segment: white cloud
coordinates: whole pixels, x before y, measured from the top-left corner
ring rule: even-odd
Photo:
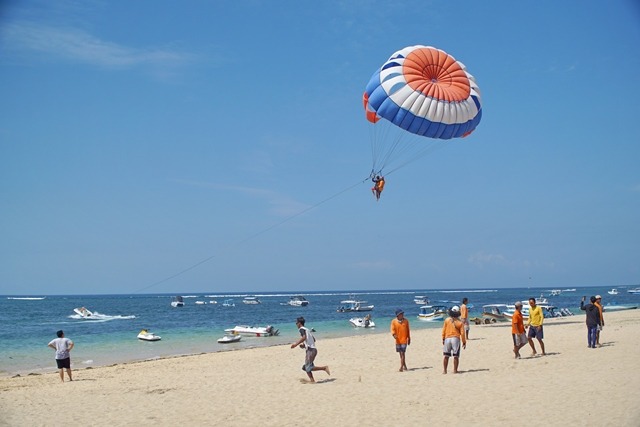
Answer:
[[[181,65],[191,60],[192,55],[170,49],[162,48],[138,49],[99,39],[85,31],[72,28],[59,28],[40,25],[28,22],[6,24],[2,31],[5,50],[9,49],[44,53],[56,57],[102,67],[123,68],[146,65],[151,66],[172,66]]]

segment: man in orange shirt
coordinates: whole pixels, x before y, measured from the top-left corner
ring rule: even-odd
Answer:
[[[601,301],[602,303],[602,298],[600,295],[596,295],[596,301],[594,304],[598,309],[600,317],[601,323],[598,327],[596,333],[596,343],[597,347],[601,347],[600,340],[599,341],[600,335],[600,333],[604,326],[603,307]]]
[[[522,309],[523,304],[519,301],[515,303],[515,309],[514,313],[512,317],[512,335],[514,346],[513,351],[517,359],[521,358],[519,351],[528,341],[525,333],[525,329],[523,320]]]
[[[411,343],[409,322],[408,319],[404,318],[404,311],[401,309],[396,309],[396,319],[392,320],[390,328],[391,333],[395,339],[396,349],[400,356],[400,372],[408,370],[405,359],[406,348]]]
[[[468,304],[468,298],[464,297],[466,298],[463,298],[462,303],[460,307],[460,320],[463,322],[464,326],[465,334],[468,341],[469,335],[469,328],[470,330],[467,302]]]
[[[457,305],[450,309],[449,313],[450,317],[445,319],[442,330],[443,352],[444,356],[443,363],[443,374],[447,374],[448,363],[450,355],[454,357],[454,374],[458,373],[459,358],[460,352],[460,343],[462,340],[462,348],[466,350],[466,335],[464,331],[464,324],[459,320],[460,314],[460,309]]]

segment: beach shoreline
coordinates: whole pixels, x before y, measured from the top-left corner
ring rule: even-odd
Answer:
[[[469,344],[461,355],[460,374],[442,374],[440,329],[415,329],[407,355],[408,372],[398,373],[398,358],[390,335],[384,333],[325,339],[318,333],[318,365],[330,365],[331,376],[316,371],[317,384],[307,384],[302,369],[304,352],[287,344],[123,363],[88,369],[75,369],[73,382],[61,383],[54,369],[50,373],[0,378],[0,411],[3,415],[1,425],[53,425],[52,415],[57,413],[78,416],[94,425],[172,425],[178,423],[239,425],[334,425],[342,419],[356,417],[358,423],[378,425],[417,424],[425,421],[470,422],[482,425],[522,422],[530,415],[553,425],[636,425],[640,412],[637,406],[640,384],[637,362],[639,355],[640,309],[605,314],[606,326],[602,335],[603,348],[587,349],[584,316],[545,320],[545,340],[548,356],[531,357],[528,346],[522,349],[523,359],[515,360],[511,351],[510,325],[506,323],[471,327]]]

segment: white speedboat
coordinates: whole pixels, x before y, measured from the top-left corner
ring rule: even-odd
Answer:
[[[222,304],[222,306],[227,307],[235,307],[235,304],[233,300],[231,299],[225,299]]]
[[[172,301],[171,304],[172,307],[183,307],[184,305],[184,301],[182,296],[175,296]]]
[[[161,337],[155,334],[150,332],[146,329],[142,329],[138,335],[137,336],[138,340],[149,341],[157,341],[161,340]]]
[[[620,305],[612,304],[608,304],[603,306],[603,311],[609,313],[609,312],[636,309],[638,308],[638,304],[618,304]]]
[[[244,298],[242,302],[245,304],[252,305],[261,304],[261,302],[257,297],[253,296],[248,296]]]
[[[555,289],[551,290],[551,296],[557,296],[561,295],[562,291],[563,290],[558,289]]]
[[[309,302],[305,297],[299,295],[297,296],[292,296],[286,304],[292,306],[300,307],[302,306],[306,306],[310,303]]]
[[[91,318],[94,314],[90,311],[84,307],[79,307],[81,308],[74,308],[74,312],[83,318]]]
[[[218,339],[217,342],[222,344],[226,344],[238,342],[241,340],[242,336],[238,334],[236,335],[230,334],[226,334],[226,335]]]
[[[364,305],[367,301],[361,301],[352,299],[350,300],[345,300],[341,301],[341,306],[337,307],[337,312],[358,312],[371,311],[374,309],[374,305]]]
[[[443,320],[447,314],[447,307],[443,305],[426,305],[421,307],[420,308],[420,312],[418,315],[418,319],[426,321],[439,321]]]
[[[416,295],[415,297],[414,295],[414,303],[421,306],[427,305],[429,304],[429,300],[427,296]]]
[[[608,290],[608,294],[613,295],[618,295],[619,292],[618,291],[616,288],[614,288],[609,291]]]
[[[348,321],[350,322],[352,326],[356,327],[369,328],[374,328],[375,326],[375,322],[371,319],[370,315],[368,315],[363,318],[352,318]]]
[[[194,304],[199,305],[206,305],[206,302],[204,301],[199,300],[194,302],[196,303]]]
[[[633,294],[640,294],[640,287],[635,287],[637,288],[628,289],[627,292]]]
[[[242,335],[258,337],[262,337],[273,336],[278,335],[279,330],[269,325],[265,327],[258,327],[243,325],[238,325],[233,328],[225,329],[225,333],[235,335]]]

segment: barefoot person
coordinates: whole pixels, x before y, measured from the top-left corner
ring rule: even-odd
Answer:
[[[514,346],[513,349],[514,354],[517,359],[521,358],[519,351],[521,348],[527,344],[527,338],[525,332],[525,328],[523,320],[522,309],[523,304],[519,301],[515,303],[515,309],[514,313],[512,317],[512,337]]]
[[[296,326],[298,327],[301,337],[299,340],[291,345],[292,349],[299,346],[300,348],[305,349],[305,361],[302,368],[308,375],[310,382],[315,382],[313,371],[323,370],[330,376],[330,371],[328,366],[315,366],[314,361],[317,355],[317,350],[315,344],[315,338],[309,329],[305,327],[305,321],[304,317],[298,317],[296,321]]]
[[[392,320],[390,327],[391,333],[395,340],[396,350],[400,357],[400,372],[408,370],[405,357],[407,345],[410,345],[411,340],[410,335],[410,328],[408,319],[404,318],[404,311],[401,309],[396,309],[396,318]]]
[[[460,316],[460,308],[457,306],[453,306],[449,311],[449,318],[445,319],[442,330],[443,353],[444,357],[443,362],[443,374],[447,374],[449,359],[452,355],[454,357],[454,361],[453,365],[454,369],[453,373],[458,374],[459,359],[461,348],[461,341],[462,343],[462,348],[466,350],[466,334],[464,330],[464,323],[459,320]]]
[[[70,381],[73,381],[72,376],[70,357],[70,351],[74,348],[74,343],[69,339],[65,337],[63,331],[59,330],[57,333],[57,338],[48,343],[48,347],[49,347],[56,351],[56,361],[60,376],[61,381],[64,382],[64,371],[65,369]]]
[[[544,336],[543,329],[543,322],[544,318],[541,307],[536,305],[536,301],[533,297],[528,300],[530,306],[528,324],[527,323],[528,331],[528,342],[532,349],[532,356],[537,354],[533,339],[536,338],[540,344],[541,350],[541,355],[545,355],[545,348],[543,340]]]

